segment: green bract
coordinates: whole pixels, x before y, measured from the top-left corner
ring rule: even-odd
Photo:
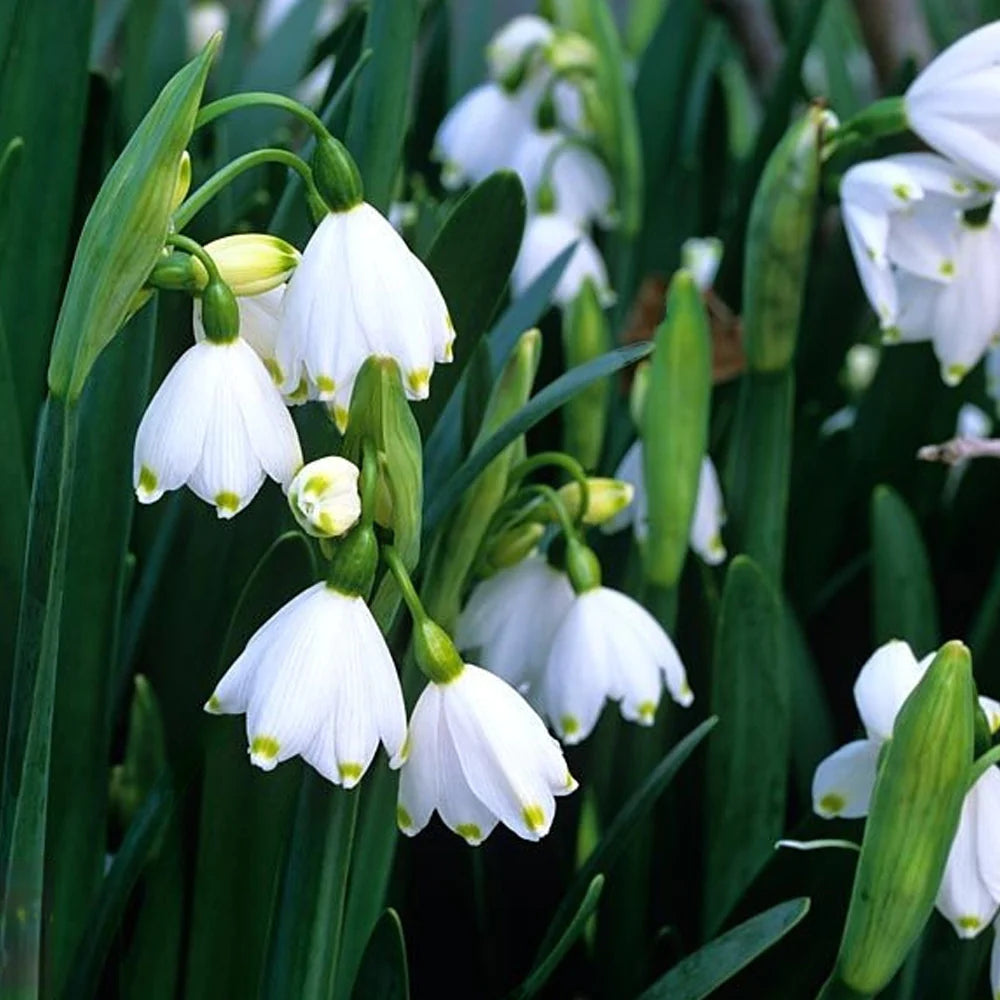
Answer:
[[[57,322],[47,381],[54,396],[72,402],[78,398],[94,361],[123,325],[132,304],[157,260],[169,231],[181,158],[190,138],[209,67],[222,38],[214,37],[200,54],[171,78],[134,133],[104,181],[84,224]]]

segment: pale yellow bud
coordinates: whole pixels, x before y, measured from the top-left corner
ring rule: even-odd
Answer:
[[[312,537],[329,538],[341,536],[357,523],[361,514],[361,503],[358,487],[359,468],[352,462],[339,456],[328,456],[305,465],[292,480],[288,494],[289,505],[299,525]]]
[[[589,526],[594,526],[606,523],[631,503],[635,489],[631,483],[611,478],[588,477],[587,482],[588,501],[586,510],[583,515],[583,523]],[[581,485],[575,481],[559,487],[558,494],[569,516],[574,519],[578,516],[581,502]],[[539,506],[536,516],[551,522],[557,522],[557,515],[551,504],[546,502]]]
[[[188,151],[184,150],[181,154],[175,184],[172,209],[173,212],[182,204],[190,188],[192,173],[191,159]]]
[[[267,234],[250,233],[227,236],[207,244],[205,249],[215,263],[222,279],[237,296],[252,296],[271,290],[287,280],[299,263],[300,255],[296,248],[277,237]],[[208,276],[200,262],[194,259],[193,264],[200,277],[207,283]]]

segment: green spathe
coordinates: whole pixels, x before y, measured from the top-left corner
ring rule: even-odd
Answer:
[[[712,380],[710,335],[701,293],[691,273],[680,269],[671,280],[664,321],[657,330],[642,421],[644,475],[649,503],[649,532],[645,550],[645,570],[648,581],[668,588],[678,581],[687,553],[702,461],[707,449]]]
[[[876,994],[886,986],[899,969],[933,909],[967,789],[972,762],[975,694],[969,650],[959,641],[945,644],[899,712],[881,763],[873,794],[850,904],[834,974],[823,995],[838,996],[842,986],[866,996]]]
[[[318,191],[331,212],[336,213],[348,211],[363,201],[363,188],[360,173],[353,158],[341,142],[328,134],[322,137],[318,137],[312,159],[313,176]]]
[[[72,403],[78,398],[94,361],[125,322],[133,300],[156,263],[169,231],[182,156],[191,134],[209,67],[222,38],[217,34],[202,52],[170,79],[109,172],[84,223],[57,323],[48,374],[49,387],[54,396]]]

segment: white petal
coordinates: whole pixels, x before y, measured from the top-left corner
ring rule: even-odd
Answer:
[[[986,716],[991,734],[995,734],[1000,728],[1000,702],[985,696],[979,696],[979,702],[980,706]]]
[[[525,14],[514,17],[504,25],[493,35],[486,49],[486,54],[490,72],[494,79],[502,79],[514,70],[529,51],[547,43],[552,39],[554,32],[553,26],[543,18],[537,15]]]
[[[727,553],[721,538],[721,527],[726,523],[726,513],[718,477],[711,459],[706,455],[702,461],[694,513],[690,534],[690,546],[708,565],[716,565],[724,561]]]
[[[978,838],[978,796],[970,792],[963,805],[959,825],[949,853],[936,904],[941,913],[951,922],[960,938],[973,938],[991,921],[997,910],[997,906],[980,874],[977,842]]]
[[[993,765],[980,777],[969,793],[977,797],[976,822],[977,851],[979,874],[984,884],[995,902],[1000,903],[1000,771]]]
[[[443,717],[438,730],[438,757],[440,772],[438,812],[445,824],[472,846],[482,843],[496,826],[497,817],[478,797],[470,786],[463,771],[459,756],[453,741],[447,718]]]
[[[633,488],[633,501],[600,526],[605,534],[615,533],[632,524],[638,525],[639,521],[645,522],[647,515],[647,502],[643,469],[642,441],[638,438],[628,449],[614,472],[614,478],[630,484]]]
[[[368,701],[376,725],[378,736],[390,758],[397,756],[403,748],[407,731],[405,707],[398,673],[387,644],[372,614],[365,603],[358,597],[359,607],[355,615],[355,626],[363,659],[365,697]]]
[[[904,702],[918,682],[920,674],[911,649],[904,641],[892,640],[876,650],[862,668],[854,686],[854,697],[860,715],[869,737],[882,741],[890,739],[896,715]]]
[[[996,64],[1000,55],[1000,22],[994,22],[965,35],[942,52],[920,73],[907,90],[907,100],[926,94],[932,94],[946,83],[971,72]]]
[[[176,489],[185,483],[199,462],[215,394],[215,373],[218,348],[212,344],[197,344],[184,352],[167,375],[148,406],[137,431],[134,451],[133,481],[140,502],[153,502],[166,491]],[[149,470],[143,477],[143,469]]]
[[[812,785],[813,809],[819,815],[825,818],[839,817],[856,818],[867,815],[876,776],[877,761],[881,744],[875,740],[867,739],[852,742],[840,748],[826,758],[817,766]]]
[[[440,799],[438,734],[441,727],[441,690],[436,684],[428,684],[418,699],[411,716],[405,761],[399,752],[390,764],[394,767],[402,767],[399,785],[397,816],[400,829],[408,835],[413,836],[425,827]]]

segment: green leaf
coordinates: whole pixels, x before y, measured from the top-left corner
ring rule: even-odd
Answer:
[[[87,926],[87,931],[74,958],[71,975],[63,995],[67,997],[88,997],[96,994],[105,957],[122,918],[128,898],[140,874],[148,862],[170,818],[173,807],[173,793],[170,775],[164,775],[147,797],[132,823],[101,886],[100,894]]]
[[[717,717],[710,717],[701,723],[671,749],[619,811],[598,844],[574,877],[551,921],[538,952],[539,956],[550,952],[572,922],[572,918],[589,889],[596,873],[609,870],[623,850],[627,848],[635,824],[647,813],[687,759],[718,722]]]
[[[463,195],[448,216],[428,251],[426,262],[444,297],[456,332],[453,362],[435,368],[431,396],[417,409],[420,426],[425,433],[434,425],[446,402],[452,395],[479,340],[487,329],[505,288],[521,243],[525,217],[525,194],[519,178],[510,171],[498,171]]]
[[[638,1000],[702,1000],[777,942],[803,919],[809,911],[810,899],[803,897],[782,903],[740,924],[685,958],[641,995]]]
[[[224,717],[211,720],[207,741],[190,928],[185,998],[256,996],[276,889],[276,879],[270,875],[248,878],[248,873],[273,873],[280,868],[301,775],[297,767],[282,767],[272,774],[263,774],[248,764],[244,719]],[[251,573],[234,608],[220,656],[217,675],[227,669],[259,626],[316,578],[312,549],[298,531],[283,534],[270,546]]]
[[[95,359],[123,325],[167,235],[175,196],[175,185],[180,159],[190,137],[215,46],[210,44],[202,53],[178,72],[168,83],[109,172],[84,224],[58,319],[49,370],[49,385],[53,394],[72,402],[78,398]]]
[[[930,563],[916,520],[904,501],[891,487],[882,485],[873,490],[871,504],[871,523],[873,558],[874,621],[874,645],[879,646],[893,638],[906,640],[919,656],[937,648],[940,638],[937,609]]]
[[[345,142],[357,162],[365,188],[365,199],[383,212],[387,212],[393,192],[407,130],[411,67],[419,20],[417,0],[372,0],[361,48],[373,50],[371,64],[354,94]]]
[[[742,554],[731,562],[724,586],[712,667],[712,711],[721,719],[717,736],[709,746],[706,781],[706,865],[703,918],[704,931],[711,934],[719,927],[769,857],[784,828],[791,723],[789,670],[782,640],[783,621],[780,603],[770,583],[758,566]]]
[[[366,946],[351,995],[354,1000],[409,1000],[409,981],[402,924],[396,911],[390,908],[385,911],[373,930]]]
[[[489,347],[492,372],[499,372],[522,333],[536,324],[549,304],[552,293],[559,281],[576,247],[575,243],[553,260],[520,297],[511,303],[484,338]],[[464,396],[467,388],[468,376],[463,372],[426,439],[424,479],[427,492],[434,493],[455,469],[465,453],[463,447],[463,420]]]
[[[157,309],[152,303],[139,313],[96,363],[79,404],[79,435],[75,474],[72,482],[69,542],[58,655],[49,783],[49,815],[46,834],[47,971],[57,989],[69,973],[78,937],[87,925],[90,908],[105,869],[108,767],[113,723],[111,696],[117,681],[119,624],[126,580],[125,564],[135,504],[131,481],[133,441],[148,393]]]
[[[41,401],[39,397],[69,251],[88,90],[88,48],[95,3],[48,4],[27,0],[10,0],[0,6],[0,149],[6,149],[12,137],[20,137],[24,144],[19,170],[11,179],[9,195],[2,216],[0,246],[0,313],[8,330],[10,361],[17,378],[15,385],[19,409],[22,455],[32,455]]]
[[[139,0],[130,3],[125,13],[122,68],[123,111],[126,127],[130,130],[135,128],[179,65],[185,61],[187,50],[187,9],[183,0]]]
[[[593,877],[579,906],[565,930],[547,954],[537,962],[522,984],[511,993],[511,1000],[527,1000],[539,992],[584,930],[588,921],[598,906],[605,880],[603,875],[598,874]]]
[[[424,521],[425,534],[433,531],[458,502],[465,491],[494,457],[515,440],[574,395],[595,381],[606,377],[648,355],[653,347],[648,342],[617,349],[565,373],[536,394],[516,415],[475,450],[431,499],[427,508]]]

